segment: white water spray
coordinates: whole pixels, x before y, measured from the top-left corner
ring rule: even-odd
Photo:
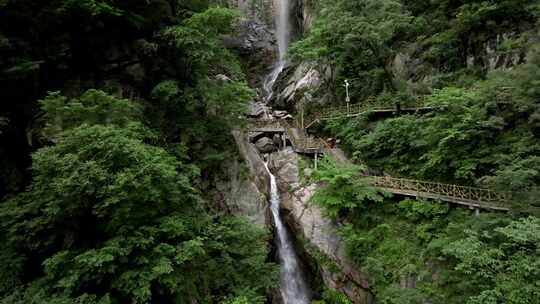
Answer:
[[[263,89],[265,94],[265,102],[270,101],[273,95],[273,91],[272,88],[279,75],[283,70],[286,63],[285,58],[290,40],[291,27],[290,26],[290,0],[274,0],[274,4],[277,8],[277,15],[275,19],[276,37],[278,45],[278,60],[274,65],[274,67],[271,72],[266,78],[263,85]]]
[[[280,291],[284,304],[310,304],[310,298],[309,291],[303,275],[295,250],[287,229],[283,223],[280,216],[280,198],[275,176],[270,171],[267,164],[265,164],[267,170],[270,176],[271,185],[270,189],[271,193],[271,210],[273,217],[277,234],[277,238],[276,243],[278,250],[280,262]]]
[[[279,61],[283,62],[287,51],[290,39],[290,4],[289,0],[275,0],[275,3],[277,3],[278,9],[278,15],[276,19],[276,36],[278,44],[279,54]]]

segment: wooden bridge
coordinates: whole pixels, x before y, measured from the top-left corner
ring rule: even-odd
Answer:
[[[418,99],[412,104],[407,104],[402,107],[398,105],[378,105],[369,101],[358,104],[351,104],[346,106],[330,107],[324,108],[316,112],[308,122],[304,124],[304,128],[307,129],[317,123],[319,123],[325,120],[329,120],[360,116],[369,113],[377,113],[381,114],[388,113],[411,113],[426,112],[434,109],[436,107],[426,106],[423,99]]]
[[[285,129],[285,133],[290,141],[293,148],[296,153],[308,154],[312,154],[316,155],[318,154],[322,154],[324,149],[323,145],[320,139],[308,135],[304,130],[291,125],[286,120],[282,120],[282,124],[284,125]]]
[[[511,194],[507,192],[498,192],[487,189],[471,187],[440,183],[397,178],[386,176],[370,176],[372,185],[394,194],[438,200],[467,206],[476,210],[481,209],[504,211],[510,211],[510,204]]]
[[[487,189],[440,183],[398,178],[387,176],[369,176],[373,185],[391,193],[400,195],[438,200],[466,206],[477,211],[481,209],[507,211],[511,210],[511,194]],[[315,155],[315,159],[321,154],[326,154],[332,152],[330,147],[322,140],[309,135],[303,129],[283,120],[270,120],[250,121],[247,132],[280,133],[290,142],[293,149],[296,153]],[[318,120],[332,119],[346,117],[357,116],[370,111],[396,111],[395,107],[370,107],[359,105],[345,109],[344,107],[328,109],[319,113]],[[419,105],[401,110],[417,111],[422,110],[432,110],[433,108]]]
[[[248,133],[276,133],[284,135],[286,140],[290,142],[293,149],[296,153],[307,154],[323,154],[323,145],[320,139],[310,136],[303,130],[290,123],[283,119],[280,120],[253,120],[248,123]]]
[[[284,127],[282,126],[278,120],[250,120],[248,123],[248,132],[253,133],[284,133],[285,131]]]

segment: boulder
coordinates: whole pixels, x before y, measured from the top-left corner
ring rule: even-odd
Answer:
[[[255,146],[260,153],[269,153],[273,152],[276,148],[274,144],[273,140],[267,137],[263,137],[261,138],[255,142]]]
[[[263,132],[250,132],[248,136],[248,140],[250,143],[254,143],[259,139],[265,136],[265,133]]]

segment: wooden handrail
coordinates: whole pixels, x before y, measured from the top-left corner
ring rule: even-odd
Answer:
[[[248,125],[251,130],[258,129],[279,129],[283,128],[279,121],[273,120],[249,120]]]
[[[317,121],[336,119],[346,117],[354,116],[358,116],[364,113],[372,112],[377,111],[386,111],[397,110],[396,105],[380,104],[373,102],[373,99],[369,99],[363,103],[351,104],[347,106],[340,106],[323,108],[318,111],[309,119],[305,125],[307,128]],[[409,103],[403,104],[404,109],[410,110],[413,109],[419,109],[425,106],[424,98],[417,98],[413,104]]]
[[[508,192],[497,192],[490,189],[480,188],[433,182],[399,178],[395,178],[388,176],[368,176],[373,180],[372,184],[377,187],[387,189],[391,192],[413,191],[418,197],[426,197],[428,194],[430,198],[437,197],[443,200],[450,201],[475,204],[490,209],[496,209],[509,210],[507,204],[510,200],[512,194]]]
[[[507,192],[499,192],[489,189],[433,182],[402,178],[395,178],[388,176],[365,176],[372,179],[372,185],[383,189],[392,193],[410,195],[427,198],[437,199],[467,205],[476,208],[482,208],[500,210],[510,210],[509,204],[511,197],[511,193]],[[296,126],[292,126],[285,120],[255,121],[250,122],[250,126],[255,129],[266,128],[281,128],[290,140],[294,150],[299,153],[324,153],[329,148],[326,142],[321,139],[308,136],[305,131]],[[297,134],[293,134],[293,129],[298,130]]]

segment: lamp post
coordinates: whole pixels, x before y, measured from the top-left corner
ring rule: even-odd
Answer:
[[[346,89],[346,97],[347,111],[347,115],[350,115],[350,104],[349,87],[350,85],[347,79],[343,82],[345,83],[344,85]]]

